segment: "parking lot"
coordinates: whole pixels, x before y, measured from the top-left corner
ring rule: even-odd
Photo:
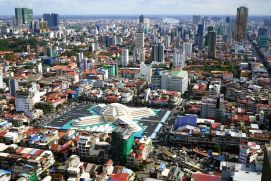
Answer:
[[[66,110],[63,114],[55,118],[51,122],[47,124],[47,126],[52,127],[61,127],[66,124],[72,120],[76,119],[80,117],[89,116],[93,114],[88,110],[93,106],[93,104],[88,102],[89,103],[85,102],[83,103],[79,103],[79,104],[72,107],[71,108]]]

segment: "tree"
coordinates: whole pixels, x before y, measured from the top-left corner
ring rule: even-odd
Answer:
[[[52,104],[44,102],[40,102],[36,104],[35,107],[36,109],[40,109],[43,110],[44,113],[50,113],[54,111],[54,106]]]

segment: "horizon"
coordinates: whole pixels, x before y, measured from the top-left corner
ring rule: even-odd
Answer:
[[[61,14],[54,12],[46,12],[42,14],[34,14],[33,12],[33,17],[43,16],[43,14],[52,13],[60,14],[59,15],[60,17],[67,16],[133,16],[137,17],[141,15],[143,15],[148,18],[148,17],[159,16],[165,16],[174,17],[181,16],[185,17],[197,15],[204,17],[204,16],[215,17],[227,17],[227,16],[231,17],[235,17],[237,15],[233,14]],[[251,14],[253,15],[249,15],[249,17],[271,17],[271,15]],[[10,15],[6,15],[2,14],[4,15],[0,15],[0,17],[9,17],[16,16],[12,14]]]
[[[63,15],[80,15],[84,16],[103,15],[136,15],[140,14],[149,15],[155,15],[159,14],[164,15],[192,15],[196,14],[205,15],[216,15],[220,14],[227,15],[236,15],[236,9],[240,6],[245,6],[249,8],[249,15],[258,16],[270,16],[271,14],[270,10],[271,4],[271,0],[238,0],[240,1],[232,0],[150,0],[146,1],[142,0],[132,0],[128,1],[122,0],[103,0],[102,2],[97,0],[79,0],[75,1],[67,0],[58,0],[60,1],[50,0],[45,1],[39,0],[26,0],[22,1],[14,0],[0,0],[0,16],[10,16],[14,15],[14,9],[24,7],[33,9],[33,14],[40,15],[54,12]]]

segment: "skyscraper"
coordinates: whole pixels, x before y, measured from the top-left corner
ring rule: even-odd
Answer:
[[[199,48],[201,49],[203,45],[203,41],[204,29],[204,25],[202,24],[198,24],[197,35],[196,34],[196,39],[195,43],[198,47]]]
[[[140,49],[144,48],[144,33],[142,32],[137,32],[136,35],[136,48]]]
[[[197,25],[200,21],[201,20],[201,16],[199,15],[193,15],[193,24]]]
[[[207,29],[207,33],[205,37],[205,46],[208,46],[209,45],[208,40],[209,42],[209,32],[210,32],[214,31],[214,27],[213,26],[209,26]]]
[[[42,18],[41,20],[37,21],[36,20],[31,22],[31,28],[34,34],[35,33],[44,33],[48,31],[48,22],[43,20]]]
[[[165,48],[168,49],[170,48],[171,42],[171,36],[167,35],[165,38]]]
[[[152,61],[159,62],[160,62],[164,63],[164,45],[160,42],[156,43],[152,46]]]
[[[192,50],[193,42],[191,41],[187,41],[189,42],[185,42],[184,41],[183,46],[185,53],[185,58],[191,58],[192,56],[192,52],[193,54]]]
[[[141,62],[145,63],[145,51],[147,51],[143,48],[144,49],[139,49],[138,54],[140,64],[141,63],[143,63]]]
[[[139,18],[139,24],[144,24],[144,15],[141,15]]]
[[[185,61],[185,54],[183,50],[176,50],[173,55],[173,66],[180,67],[184,67]]]
[[[24,8],[15,8],[15,17],[16,25],[20,25],[29,24],[32,22],[33,18],[33,11],[32,9]]]
[[[216,56],[216,33],[215,31],[211,31],[209,32],[208,33],[208,57],[214,59]]]
[[[261,48],[268,48],[268,41],[269,43],[268,34],[268,29],[266,28],[259,28],[258,33],[258,46]]]
[[[59,14],[52,13],[50,14],[43,14],[43,18],[45,22],[46,21],[48,22],[48,26],[51,30],[55,30],[59,29]]]
[[[16,91],[18,88],[18,82],[14,79],[9,79],[9,94],[12,96],[16,96]]]
[[[242,6],[238,8],[237,9],[236,25],[235,36],[235,40],[238,41],[243,41],[245,39],[246,35],[246,30],[248,22],[248,8],[243,6]]]
[[[125,49],[122,50],[121,63],[122,66],[128,66],[129,62],[129,50],[125,48]]]
[[[231,20],[231,19],[228,15],[226,18],[226,23],[228,23],[229,24]]]
[[[3,89],[4,87],[3,76],[4,75],[0,74],[0,89]]]
[[[77,53],[76,62],[77,60],[77,66],[80,70],[82,68],[81,64],[82,64],[84,57],[84,56],[83,52],[79,52],[81,53]]]

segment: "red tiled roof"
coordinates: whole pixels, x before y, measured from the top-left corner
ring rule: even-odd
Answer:
[[[30,158],[31,155],[29,154],[24,154],[20,157],[23,158],[27,159]]]
[[[220,181],[221,177],[222,176],[212,175],[200,173],[193,173],[192,175],[192,179],[194,179],[194,181]]]
[[[110,175],[110,178],[115,181],[128,181],[129,175],[130,174],[124,173],[117,173],[119,174],[114,174]]]

